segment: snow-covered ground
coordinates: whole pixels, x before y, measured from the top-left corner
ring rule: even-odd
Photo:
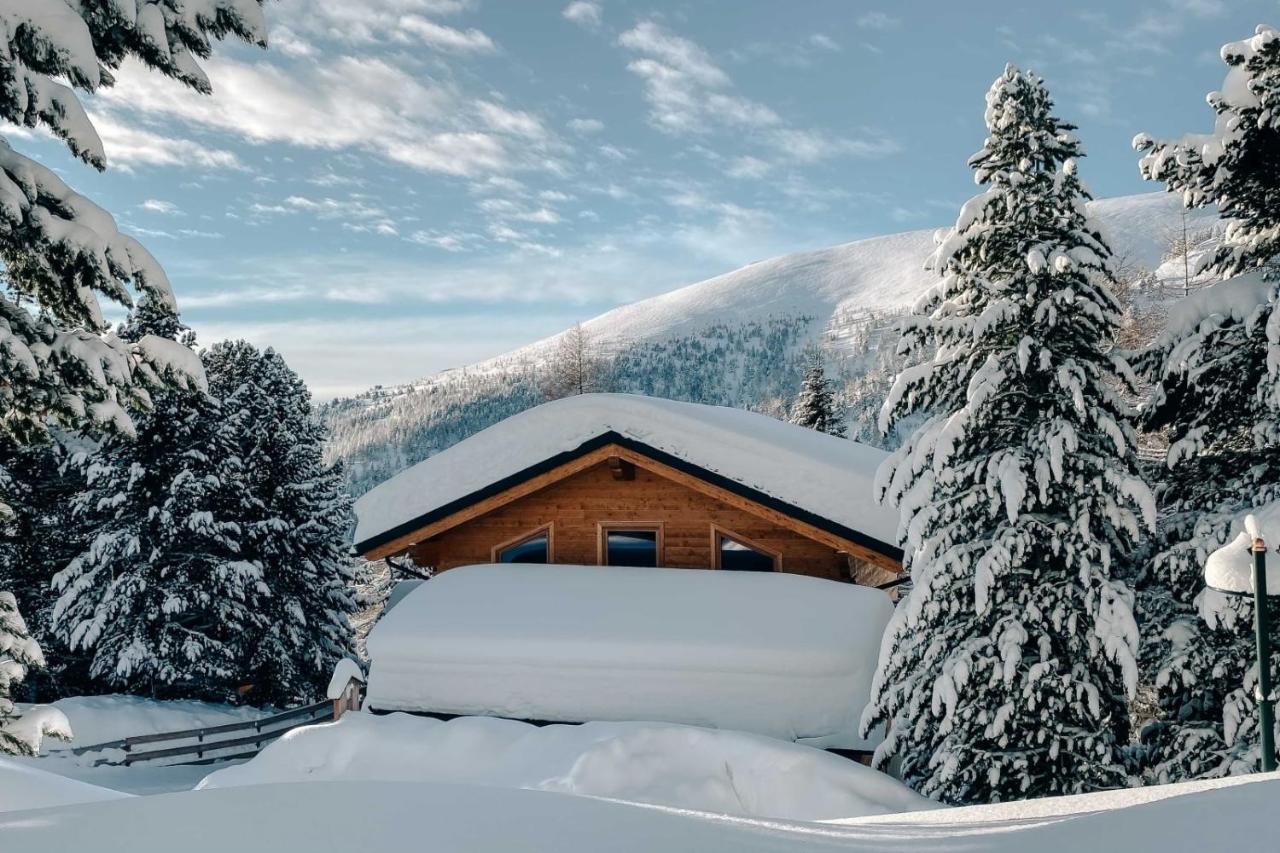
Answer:
[[[51,759],[0,762],[0,849],[37,853],[87,849],[136,853],[223,851],[236,838],[256,850],[353,849],[379,851],[431,849],[435,853],[697,851],[701,853],[767,851],[987,851],[1069,853],[1084,850],[1166,853],[1274,849],[1272,804],[1280,794],[1280,773],[959,809],[938,809],[886,776],[818,750],[753,735],[659,724],[623,723],[538,727],[495,719],[461,719],[446,723],[403,715],[352,714],[339,723],[298,729],[243,766],[215,770],[198,790],[135,798],[44,772]]]
[[[371,663],[366,704],[372,708],[568,722],[650,720],[731,729],[834,748],[869,749],[878,741],[858,736],[858,723],[869,696],[884,629],[893,607],[884,591],[785,573],[613,567],[510,565],[466,566],[446,572],[410,593],[375,626],[367,642]]]
[[[69,743],[46,738],[41,758],[14,758],[7,761],[7,768],[0,768],[0,786],[7,771],[16,768],[33,768],[68,779],[127,793],[150,794],[190,789],[209,773],[210,767],[193,765],[161,766],[142,764],[131,766],[94,766],[94,762],[104,756],[100,753],[73,754],[73,749],[128,737],[247,721],[271,712],[254,708],[186,700],[162,701],[127,695],[103,695],[65,698],[51,704],[69,719],[75,737]],[[7,807],[0,797],[0,809]]]
[[[214,772],[199,786],[205,788],[308,781],[370,781],[447,782],[545,790],[732,815],[800,820],[821,820],[938,808],[934,804],[885,774],[825,751],[744,733],[653,723],[595,723],[539,727],[508,720],[472,717],[445,722],[402,714],[379,716],[357,712],[336,723],[294,730],[245,764]]]
[[[38,762],[0,757],[0,811],[16,811],[78,803],[121,799],[130,795],[109,788],[84,782],[49,771]]]
[[[64,713],[70,722],[75,737],[69,742],[46,740],[45,751],[63,750],[112,741],[127,737],[248,721],[269,713],[256,708],[185,700],[161,701],[128,695],[73,696],[50,704]]]
[[[1082,850],[1167,853],[1202,853],[1220,850],[1261,851],[1275,849],[1274,803],[1280,795],[1280,778],[1273,774],[1228,787],[1199,783],[1181,786],[1166,799],[1129,806],[1126,792],[1094,796],[1086,810],[1051,817],[969,818],[965,808],[946,813],[950,819],[918,820],[915,816],[828,823],[751,819],[523,789],[417,782],[321,782],[232,787],[0,814],[0,836],[6,848],[31,853],[101,850],[135,853],[220,853],[237,844],[262,851],[343,850],[390,851],[430,850],[434,853],[598,853],[677,853],[806,853],[810,851],[949,851],[994,851],[998,853],[1077,853]]]

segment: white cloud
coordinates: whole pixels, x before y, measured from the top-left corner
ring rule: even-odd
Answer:
[[[880,135],[867,138],[834,138],[819,130],[790,127],[771,107],[732,92],[733,82],[704,49],[692,41],[669,32],[653,21],[645,21],[619,37],[619,45],[641,56],[627,67],[645,81],[651,122],[661,130],[674,134],[706,134],[717,128],[745,129],[752,134],[750,138],[771,148],[786,161],[809,163],[835,156],[878,157],[898,151],[897,144]]]
[[[252,142],[280,142],[320,149],[358,148],[373,151],[390,160],[422,170],[469,176],[520,169],[561,171],[558,158],[566,149],[534,116],[505,108],[487,99],[471,99],[452,84],[413,74],[380,58],[342,56],[323,62],[302,62],[287,70],[265,62],[249,64],[215,57],[205,65],[216,91],[212,97],[195,97],[184,87],[128,64],[119,71],[117,85],[103,91],[99,99],[115,109],[181,121],[238,134]]]
[[[598,27],[602,22],[602,9],[599,3],[586,0],[576,0],[567,5],[562,11],[563,17],[579,25],[589,27]]]
[[[465,31],[442,25],[416,15],[406,15],[399,20],[399,33],[412,35],[425,44],[444,50],[465,53],[493,53],[497,47],[488,35],[477,29],[472,28]]]
[[[839,51],[841,48],[837,42],[825,34],[818,33],[810,36],[809,42],[812,46],[829,51]]]
[[[653,21],[646,21],[623,33],[619,40],[621,46],[640,56],[628,65],[628,69],[645,81],[645,95],[650,107],[650,120],[658,129],[671,133],[706,133],[716,124],[756,127],[779,124],[780,118],[768,107],[732,93],[732,81],[701,46],[688,39],[669,32]]]
[[[538,224],[555,224],[561,222],[561,217],[553,210],[544,206],[533,208],[528,208],[508,199],[491,198],[481,201],[478,206],[481,210],[497,219],[517,221]]]
[[[286,26],[272,26],[269,38],[271,49],[292,57],[310,57],[316,53],[316,48],[310,42],[298,35]]]
[[[602,132],[605,126],[603,122],[597,119],[591,118],[575,118],[568,122],[569,129],[579,134],[586,135]]]
[[[870,11],[858,17],[855,22],[857,26],[863,29],[878,30],[884,30],[899,27],[901,20],[881,11]]]
[[[477,235],[464,232],[447,232],[427,230],[421,230],[413,233],[407,239],[411,242],[421,245],[430,246],[454,253],[472,250],[474,243],[482,239]]]
[[[750,179],[758,179],[763,177],[771,171],[772,165],[764,160],[749,155],[736,158],[730,162],[725,174],[735,178]]]
[[[477,30],[459,30],[436,23],[428,18],[457,15],[474,9],[476,4],[470,0],[281,0],[278,13],[273,9],[271,18],[290,21],[293,30],[318,38],[353,44],[393,41],[407,43],[415,39],[429,46],[453,52],[490,52],[495,47],[487,35]]]
[[[228,150],[210,147],[192,140],[165,136],[126,122],[111,112],[91,113],[91,119],[103,143],[109,164],[127,171],[136,166],[176,166],[201,169],[244,169],[243,164],[235,153]]]
[[[181,210],[173,203],[168,201],[153,198],[145,200],[140,206],[144,210],[164,215],[181,215]]]

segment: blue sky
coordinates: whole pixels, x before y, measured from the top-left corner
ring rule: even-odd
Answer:
[[[90,100],[113,167],[99,176],[44,139],[18,141],[111,211],[161,259],[175,285],[184,316],[206,342],[238,335],[280,349],[321,398],[410,379],[505,351],[613,307],[770,256],[901,230],[944,225],[974,189],[964,160],[982,144],[983,93],[1008,60],[1045,75],[1063,116],[1078,123],[1089,155],[1081,170],[1098,196],[1145,192],[1128,141],[1139,131],[1171,136],[1212,124],[1203,96],[1222,81],[1219,45],[1251,34],[1256,23],[1280,21],[1276,0],[1149,0],[1145,2],[971,2],[779,0],[543,2],[539,0],[272,0],[270,50],[227,45],[206,64],[216,95],[206,99],[128,66],[116,87]]]

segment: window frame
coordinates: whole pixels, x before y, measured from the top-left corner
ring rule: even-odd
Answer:
[[[761,545],[755,540],[713,523],[711,527],[711,539],[712,569],[717,570],[723,570],[721,556],[721,541],[725,539],[735,542],[772,559],[774,572],[783,572],[783,556],[781,552]]]
[[[654,532],[656,549],[655,562],[657,567],[665,567],[665,522],[655,521],[607,520],[597,522],[597,566],[608,566],[608,545],[607,540],[609,532]]]
[[[520,545],[545,534],[547,542],[547,564],[555,563],[555,547],[554,522],[548,522],[502,542],[492,547],[490,557],[491,563],[501,563],[500,554],[504,551]],[[521,565],[520,563],[511,563],[515,565]],[[527,563],[523,565],[537,565]]]

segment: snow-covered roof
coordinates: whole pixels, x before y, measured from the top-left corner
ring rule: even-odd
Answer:
[[[875,744],[858,736],[857,724],[868,700],[883,633],[894,607],[886,593],[872,588],[783,573],[723,572],[713,570],[507,564],[466,566],[447,571],[416,588],[371,630],[367,646],[371,661],[366,702],[371,708],[568,722],[647,720],[731,729],[829,747],[863,749]]]
[[[522,472],[531,475],[550,460],[588,448],[592,441],[611,436],[688,464],[779,503],[847,536],[854,535],[881,552],[896,555],[897,512],[875,503],[873,487],[876,470],[887,455],[877,448],[789,424],[768,416],[743,410],[622,394],[588,394],[546,403],[500,422],[406,470],[362,496],[355,506],[358,521],[355,539],[357,550],[367,551],[466,505],[473,497],[498,483],[518,481]]]

